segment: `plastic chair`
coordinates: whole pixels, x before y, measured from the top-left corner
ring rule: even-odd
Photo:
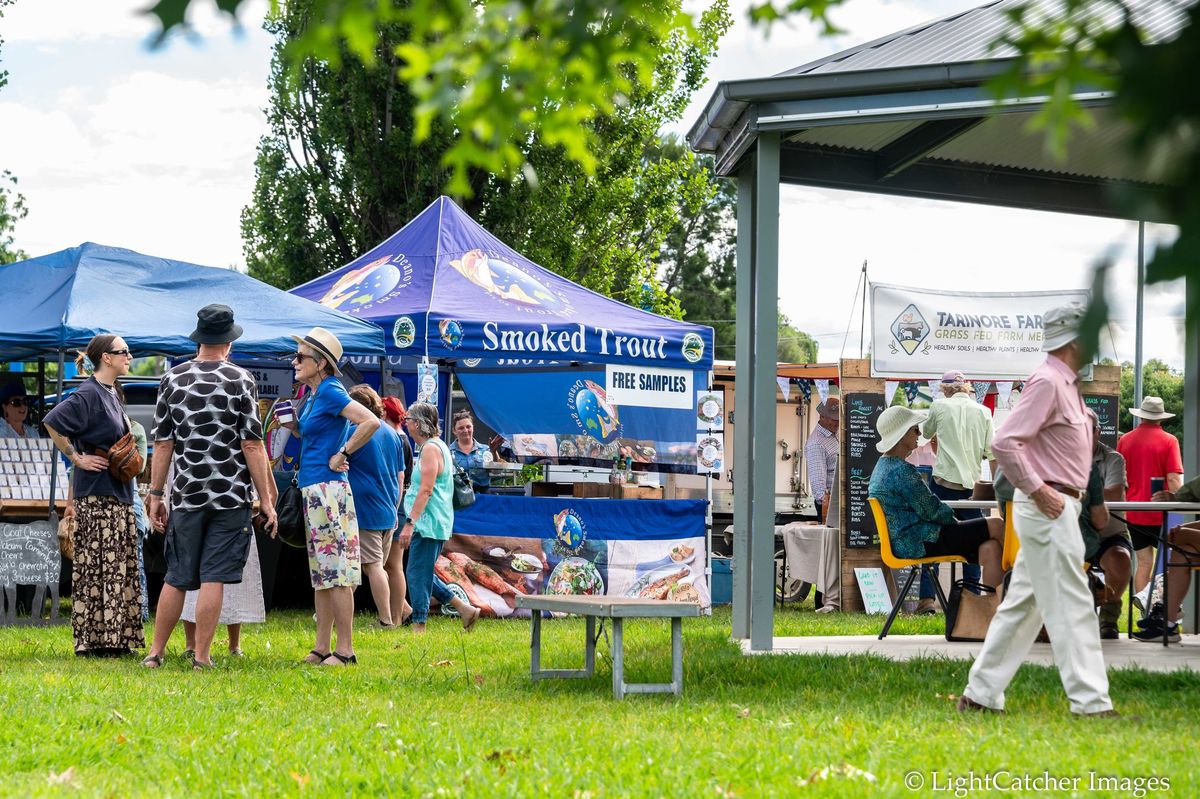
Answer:
[[[967,563],[967,559],[961,556],[951,555],[910,559],[898,557],[893,553],[885,514],[879,500],[870,497],[868,501],[872,510],[880,540],[880,549],[883,562],[892,569],[936,563]],[[901,606],[901,600],[908,592],[919,573],[920,568],[913,568],[910,572],[904,586],[898,593],[890,613],[878,637],[881,641],[887,635]],[[948,602],[939,582],[935,580],[934,585],[936,594],[944,613]]]

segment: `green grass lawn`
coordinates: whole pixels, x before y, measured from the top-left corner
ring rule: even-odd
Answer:
[[[613,701],[606,642],[600,642],[595,679],[530,683],[528,621],[482,621],[470,635],[460,634],[456,620],[437,618],[422,639],[403,631],[370,629],[364,615],[355,641],[361,664],[343,669],[299,665],[312,643],[310,613],[274,613],[267,625],[246,627],[243,660],[219,656],[214,673],[192,673],[180,658],[181,630],[163,670],[143,671],[136,662],[74,659],[69,628],[0,628],[0,796],[295,796],[646,797],[924,796],[956,777],[1002,772],[998,790],[973,789],[959,796],[1055,795],[1055,790],[1011,790],[1011,780],[1029,775],[1080,778],[1074,796],[1138,796],[1133,790],[1091,790],[1090,772],[1129,778],[1170,777],[1170,791],[1143,794],[1194,797],[1200,792],[1196,737],[1200,715],[1200,675],[1116,672],[1111,689],[1121,720],[1087,720],[1071,717],[1055,670],[1024,666],[1010,689],[1008,715],[961,717],[952,704],[965,683],[967,663],[938,660],[895,663],[872,657],[743,656],[729,638],[728,608],[707,619],[685,621],[685,691],[682,699],[657,694]],[[627,678],[636,681],[669,680],[669,628],[664,622],[627,623]],[[881,620],[855,614],[816,615],[804,607],[777,616],[777,634],[876,634]],[[572,618],[544,624],[544,667],[577,667],[582,661],[583,621]],[[900,618],[892,634],[942,632],[939,618]]]

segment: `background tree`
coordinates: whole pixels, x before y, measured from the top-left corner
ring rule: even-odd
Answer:
[[[780,311],[778,315],[778,333],[777,358],[780,362],[795,363],[816,363],[818,354],[818,345],[809,335],[792,325],[788,317]]]
[[[255,193],[241,220],[250,274],[280,287],[290,287],[343,264],[390,235],[435,197],[448,172],[441,159],[454,138],[434,120],[428,136],[418,141],[411,122],[415,98],[395,75],[396,44],[406,36],[403,24],[388,23],[377,30],[378,67],[340,58],[341,68],[311,56],[298,64],[289,63],[289,49],[306,36],[321,0],[295,0],[266,26],[277,37],[271,75],[270,134],[260,142]],[[702,14],[694,36],[673,35],[660,42],[649,81],[633,75],[623,105],[586,123],[601,146],[590,173],[554,138],[535,133],[522,147],[529,170],[509,179],[477,168],[465,172],[470,191],[463,208],[503,240],[533,260],[592,289],[635,305],[678,316],[678,303],[661,287],[654,262],[681,208],[695,207],[713,190],[707,173],[693,169],[694,157],[681,147],[665,157],[658,144],[657,130],[681,116],[730,20],[724,0]]]
[[[1174,418],[1162,421],[1162,427],[1183,442],[1183,424],[1181,415],[1184,407],[1184,385],[1182,373],[1171,369],[1166,363],[1158,359],[1152,359],[1143,364],[1143,396],[1157,396],[1163,399],[1166,412],[1177,414]],[[1123,433],[1133,429],[1135,419],[1128,410],[1136,405],[1134,401],[1134,364],[1125,361],[1121,366],[1119,431]]]
[[[28,215],[24,197],[15,190],[17,179],[6,169],[0,172],[0,266],[27,258],[27,254],[14,246],[14,231],[16,223]],[[8,71],[0,68],[0,90],[8,83]],[[0,20],[4,15],[5,7],[11,5],[16,0],[0,0]],[[3,47],[3,38],[0,36],[0,53]]]

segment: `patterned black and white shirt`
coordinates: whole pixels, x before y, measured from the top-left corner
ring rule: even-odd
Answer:
[[[173,441],[174,477],[171,488],[171,510],[227,510],[251,506],[253,494],[251,480],[241,445],[242,440],[262,440],[263,432],[259,417],[255,380],[243,369],[226,361],[189,361],[169,370],[161,380],[155,416],[154,441]]]

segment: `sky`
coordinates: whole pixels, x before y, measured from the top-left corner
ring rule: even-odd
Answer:
[[[256,145],[264,132],[271,39],[260,27],[267,0],[251,0],[242,11],[238,30],[207,1],[192,11],[193,37],[177,37],[156,51],[145,46],[156,24],[140,13],[146,0],[18,0],[0,20],[3,66],[11,75],[0,95],[0,167],[16,174],[30,213],[16,228],[16,245],[34,256],[92,241],[202,264],[243,267],[239,215],[252,194]],[[1114,323],[1103,354],[1132,361],[1137,226],[1131,222],[785,186],[781,196],[780,307],[799,328],[817,337],[822,362],[858,354],[859,301],[854,300],[864,260],[870,281],[972,292],[1085,288],[1093,265],[1100,257],[1113,257]],[[768,38],[747,23],[748,0],[732,0],[735,22],[708,71],[709,81],[670,132],[686,133],[719,81],[773,74],[898,30],[973,7],[977,0],[852,0],[832,17],[848,34],[824,40],[803,20],[775,27]],[[1177,283],[1146,288],[1145,356],[1183,368],[1182,287]],[[1175,236],[1170,226],[1147,226],[1148,249]]]

